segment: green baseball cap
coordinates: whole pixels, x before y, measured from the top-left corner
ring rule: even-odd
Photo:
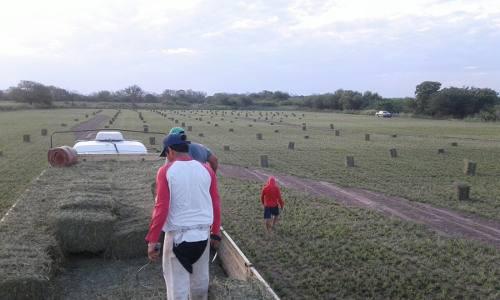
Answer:
[[[170,130],[169,134],[178,134],[185,133],[185,130],[183,128],[179,127],[174,127]]]

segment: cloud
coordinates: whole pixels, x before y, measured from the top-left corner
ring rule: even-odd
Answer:
[[[165,55],[193,55],[197,53],[197,51],[193,49],[187,48],[169,48],[165,49],[161,49],[160,52],[161,53]]]
[[[279,21],[279,18],[277,16],[273,16],[263,19],[251,19],[247,18],[238,20],[234,22],[230,25],[230,29],[237,30],[253,30],[269,26]]]
[[[273,83],[283,89],[288,85],[296,90],[321,91],[349,85],[353,88],[369,82],[369,87],[376,86],[371,80],[376,74],[385,73],[388,83],[381,88],[391,89],[390,81],[404,72],[405,87],[429,75],[456,72],[456,78],[470,79],[473,72],[486,71],[493,76],[489,82],[500,82],[498,77],[500,66],[494,50],[500,48],[500,7],[497,0],[298,0],[221,0],[217,1],[201,0],[115,0],[111,1],[93,0],[18,0],[4,2],[0,11],[0,68],[13,71],[0,79],[0,89],[4,78],[25,78],[43,81],[46,76],[56,78],[69,71],[83,77],[74,84],[91,81],[97,72],[111,85],[127,85],[126,81],[141,82],[132,76],[142,76],[145,82],[154,82],[144,74],[155,74],[164,79],[186,88],[216,89],[208,83],[216,85],[218,89],[251,91],[262,88],[272,88]],[[343,74],[353,75],[344,79]]]

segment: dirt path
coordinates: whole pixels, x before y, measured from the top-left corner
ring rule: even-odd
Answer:
[[[274,175],[281,186],[316,196],[332,198],[344,205],[373,209],[386,215],[399,218],[403,220],[424,224],[437,231],[448,236],[477,240],[494,246],[500,249],[500,222],[468,216],[442,208],[437,208],[427,204],[412,202],[404,198],[387,196],[380,193],[354,188],[343,188],[332,183],[301,178],[289,175],[275,174],[267,170],[253,169],[229,165],[220,165],[220,172],[221,176],[247,180],[266,181],[269,175]]]
[[[75,125],[70,129],[75,131],[82,130],[93,130],[99,128],[103,123],[109,119],[109,117],[105,115],[99,114],[98,113],[95,117],[91,118],[88,120]],[[77,140],[89,140],[94,139],[97,132],[79,132],[74,134]]]

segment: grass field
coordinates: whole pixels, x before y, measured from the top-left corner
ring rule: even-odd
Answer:
[[[246,166],[258,166],[261,153],[268,155],[272,169],[280,172],[330,181],[346,186],[361,187],[407,198],[411,200],[429,203],[491,218],[500,219],[500,165],[497,161],[500,156],[500,124],[410,119],[406,118],[378,119],[372,116],[366,116],[325,113],[314,113],[286,112],[273,116],[269,111],[266,122],[266,112],[240,112],[220,111],[216,113],[204,111],[168,111],[166,118],[152,111],[141,111],[146,123],[139,120],[138,112],[124,109],[111,127],[142,130],[144,124],[148,124],[150,131],[166,132],[173,126],[192,126],[193,131],[188,133],[190,139],[207,145],[216,153],[221,162]],[[30,179],[44,168],[48,137],[40,137],[40,128],[65,129],[59,125],[65,122],[69,127],[75,123],[74,118],[84,119],[84,115],[92,110],[39,110],[0,112],[0,127],[2,131],[0,138],[0,150],[5,154],[0,159],[0,212],[7,208]],[[471,201],[455,201],[454,182],[466,182],[472,186]],[[470,159],[477,162],[477,176],[467,176],[463,174],[463,159]],[[354,155],[356,168],[345,168],[344,161],[346,155]],[[72,135],[64,135],[55,141],[59,144],[72,144]],[[132,138],[142,139],[147,145],[149,135],[139,134],[127,135]],[[22,143],[22,134],[31,134],[32,143]],[[390,158],[389,148],[397,148],[399,157]],[[157,146],[150,146],[160,150],[162,135],[156,135]],[[289,141],[295,142],[295,150],[287,150]],[[105,110],[101,113],[112,116],[117,110]],[[335,136],[330,124],[340,131],[340,136]],[[445,154],[437,155],[437,148],[445,148]],[[257,141],[255,133],[262,133],[263,139]],[[370,141],[364,141],[365,132],[370,134]],[[224,144],[230,146],[231,151],[223,151]],[[306,131],[302,131],[302,123],[306,123]],[[458,143],[457,147],[450,146],[452,142]],[[205,137],[198,137],[201,132]]]
[[[168,111],[166,118],[155,112],[141,110],[145,122],[141,121],[137,111],[123,110],[111,127],[140,130],[148,123],[150,131],[167,132],[172,126],[192,126],[192,131],[188,132],[190,139],[207,145],[217,154],[220,162],[248,166],[258,166],[260,154],[268,154],[272,170],[312,178],[326,180],[348,186],[362,187],[499,220],[500,209],[499,158],[500,125],[493,124],[407,119],[377,119],[373,117],[324,113],[285,112],[273,117],[257,112],[227,112]],[[500,259],[498,250],[465,240],[444,238],[429,231],[422,226],[394,220],[366,210],[341,207],[330,199],[316,199],[291,191],[283,192],[287,203],[286,215],[273,238],[264,237],[258,194],[262,183],[249,183],[221,178],[221,193],[223,201],[223,224],[282,298],[495,298],[499,297]],[[0,213],[4,212],[14,202],[17,195],[29,185],[29,181],[47,167],[46,156],[50,137],[40,135],[40,129],[47,128],[49,132],[68,129],[86,119],[85,114],[91,115],[92,110],[66,110],[0,111],[0,151],[4,152],[0,159]],[[459,202],[454,199],[453,184],[456,180],[471,183],[473,200]],[[156,136],[156,145],[148,145],[151,151],[160,150],[163,135],[145,134],[125,134],[130,138],[140,139],[148,144],[149,136]],[[466,176],[462,174],[463,158],[472,159],[478,163],[477,176]],[[344,155],[354,155],[357,167],[349,169],[344,166]],[[74,136],[67,134],[56,138],[56,144],[73,144]],[[398,148],[399,158],[389,158],[389,148]],[[22,141],[23,133],[32,135],[30,144]],[[113,116],[117,110],[104,110],[101,114]],[[340,137],[335,135],[329,124],[340,130]],[[289,141],[295,142],[295,150],[287,150]],[[447,150],[444,155],[437,155],[438,147]],[[365,132],[371,134],[370,142],[364,140]],[[263,139],[257,141],[255,133],[262,133]],[[224,144],[230,146],[230,151],[223,151]],[[306,123],[307,129],[302,131],[302,123]],[[450,146],[457,141],[458,147]]]
[[[51,132],[58,130],[68,130],[74,125],[86,119],[85,114],[91,115],[94,110],[28,110],[24,111],[0,112],[0,150],[3,154],[0,157],[0,214],[3,214],[8,207],[12,204],[19,193],[26,188],[30,181],[44,169],[47,167],[47,150],[49,149]],[[60,137],[57,141],[58,143],[72,145],[74,141],[74,136],[66,135]],[[23,142],[23,135],[30,134],[30,143]],[[42,136],[41,134],[41,129],[48,129],[48,136]],[[60,126],[64,123],[66,126]]]
[[[324,113],[306,113],[304,118],[300,113],[287,112],[271,120],[271,112],[265,122],[265,112],[260,117],[257,111],[245,118],[245,111],[238,116],[229,112],[214,114],[204,113],[167,112],[167,119],[154,112],[142,112],[152,131],[168,131],[172,126],[191,125],[194,131],[188,133],[190,139],[207,145],[217,154],[221,162],[246,166],[259,166],[259,157],[263,154],[268,155],[271,168],[277,171],[305,177],[330,181],[346,186],[365,188],[457,210],[500,220],[500,165],[497,161],[500,156],[500,124],[410,119],[406,118],[378,119],[372,116],[365,116]],[[470,184],[472,201],[456,201],[454,187],[455,182],[465,182]],[[142,129],[142,123],[137,123],[137,112],[124,111],[117,121],[118,125]],[[463,172],[464,158],[477,162],[477,176],[466,176]],[[345,168],[345,155],[354,155],[356,168]],[[395,147],[398,152],[398,158],[391,158],[388,151]],[[289,141],[295,142],[295,150],[287,150]],[[340,131],[340,136],[335,136],[330,124]],[[256,140],[256,133],[262,133],[264,139]],[[370,133],[370,141],[364,141],[365,133]],[[230,146],[231,151],[223,151],[224,144]],[[437,154],[439,148],[445,149],[445,154]],[[302,123],[306,123],[306,131],[302,131]],[[459,146],[451,146],[455,141]]]
[[[498,299],[500,295],[500,254],[496,249],[479,246],[472,242],[443,238],[427,230],[422,226],[389,219],[376,213],[361,209],[346,208],[326,199],[314,199],[296,192],[284,191],[283,195],[286,200],[285,215],[271,238],[265,234],[258,194],[262,184],[225,179],[221,181],[220,189],[223,202],[223,221],[226,228],[279,295],[286,299],[452,299]]]

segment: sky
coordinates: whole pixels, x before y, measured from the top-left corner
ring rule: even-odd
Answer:
[[[338,89],[370,90],[387,97],[413,96],[416,85],[425,80],[439,81],[445,86],[464,86],[487,87],[500,91],[500,0],[267,0],[240,1],[236,0],[159,0],[43,0],[0,0],[0,89],[6,89],[22,80],[31,80],[84,93],[106,90],[119,90],[135,83],[148,91],[160,93],[166,89],[190,89],[204,91],[210,94],[217,92],[255,92],[263,90],[279,90],[299,95],[332,92]]]

